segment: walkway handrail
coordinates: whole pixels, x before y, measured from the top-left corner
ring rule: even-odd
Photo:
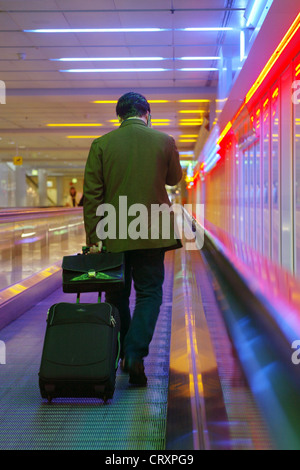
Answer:
[[[0,209],[0,224],[14,221],[24,219],[22,220],[28,219],[43,218],[51,216],[55,217],[56,215],[70,214],[70,210],[75,214],[79,214],[84,211],[82,207],[48,207],[42,208],[30,208]]]

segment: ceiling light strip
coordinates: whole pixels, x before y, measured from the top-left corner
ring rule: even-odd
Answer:
[[[160,57],[104,57],[96,57],[84,58],[78,57],[80,58],[75,58],[69,57],[71,58],[64,58],[48,59],[51,61],[73,62],[83,62],[98,61],[103,62],[108,61],[112,62],[117,61],[154,61],[173,60],[170,58],[171,59]]]
[[[99,123],[98,123],[50,123],[46,125],[49,127],[98,127],[103,125]]]
[[[73,73],[123,73],[138,72],[160,72],[169,71],[172,69],[158,68],[127,68],[121,69],[117,68],[119,69],[73,69],[59,70],[60,72]]]
[[[173,103],[177,102],[178,103],[210,103],[211,100],[207,99],[186,99],[174,101],[170,100],[163,100],[155,99],[151,100],[151,99],[146,101],[151,104],[156,104]],[[97,104],[117,104],[118,100],[94,100],[96,101],[92,101],[92,103]]]
[[[61,28],[39,29],[24,29],[23,32],[30,33],[47,33],[51,34],[56,33],[131,33],[160,32],[171,31],[174,29],[166,28],[160,28],[154,27],[152,28]],[[192,27],[190,28],[175,28],[174,31],[195,32],[214,32],[229,31],[233,31],[234,28],[228,27]]]
[[[233,28],[229,27],[190,27],[188,28],[178,29],[179,31],[194,32],[211,32],[228,31],[233,31]]]
[[[204,68],[181,68],[177,69],[177,70],[185,72],[201,72],[214,71],[218,71],[219,69],[215,67],[208,67]]]
[[[188,57],[183,57],[175,59],[175,60],[190,61],[197,61],[214,60],[220,60],[221,58],[222,57],[216,56],[202,56],[196,57],[198,56],[192,57],[192,56],[190,57],[186,56]]]
[[[210,100],[208,99],[183,99],[178,101],[180,103],[210,103]]]
[[[196,114],[203,113],[206,111],[204,110],[179,110],[178,113],[183,114]]]
[[[192,57],[183,57],[179,58],[163,57],[158,56],[154,57],[72,57],[52,58],[48,59],[51,61],[66,62],[88,62],[92,61],[97,62],[113,62],[140,61],[171,61],[175,60],[180,61],[206,61],[219,60],[221,57],[208,56],[196,57],[198,56]]]
[[[56,29],[43,29],[23,30],[23,32],[32,33],[90,33],[116,33],[120,32],[120,33],[143,32],[141,33],[150,32],[155,32],[168,31],[168,29],[156,28],[60,28]]]

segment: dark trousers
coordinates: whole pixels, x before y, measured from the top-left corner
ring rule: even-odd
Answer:
[[[106,301],[114,305],[118,308],[121,320],[121,357],[128,357],[140,360],[147,356],[149,352],[149,346],[153,336],[161,305],[163,292],[162,288],[164,280],[164,249],[146,249],[144,250],[134,250],[125,252],[125,285],[122,291],[114,292],[106,294]],[[130,311],[129,300],[131,292],[132,280],[136,294],[136,299],[134,311],[132,317]]]

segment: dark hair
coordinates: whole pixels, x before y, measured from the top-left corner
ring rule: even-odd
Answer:
[[[140,94],[133,92],[128,92],[119,98],[116,108],[116,112],[119,117],[124,120],[125,119],[136,116],[140,117],[145,116],[147,112],[151,112],[149,104],[144,96]]]

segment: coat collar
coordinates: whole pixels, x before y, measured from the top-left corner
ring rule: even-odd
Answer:
[[[126,119],[128,120],[124,120],[121,124],[120,127],[125,127],[132,124],[136,124],[140,125],[139,124],[147,127],[146,123],[143,120],[139,119]]]

